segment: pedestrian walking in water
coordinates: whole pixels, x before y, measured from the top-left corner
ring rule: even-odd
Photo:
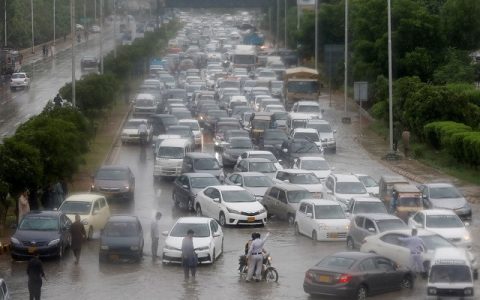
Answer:
[[[42,264],[38,257],[39,255],[37,251],[29,262],[27,268],[28,281],[29,299],[32,300],[40,300],[41,296],[42,278],[46,280]]]
[[[194,232],[191,228],[187,232],[187,236],[183,238],[182,245],[182,263],[184,270],[185,279],[189,278],[190,271],[192,276],[194,279],[196,275],[196,269],[198,264],[198,260],[197,255],[194,248],[193,241]]]
[[[23,217],[23,216],[30,212],[30,207],[28,197],[28,191],[26,190],[21,193],[21,194],[18,201],[18,222],[19,224]]]
[[[255,271],[255,278],[257,282],[260,281],[263,264],[263,258],[264,260],[263,251],[263,247],[266,241],[270,234],[269,231],[262,240],[260,233],[254,233],[253,240],[250,245],[250,248],[247,254],[248,264],[248,271],[246,279],[247,282],[251,281]]]
[[[399,237],[398,240],[404,243],[404,244],[410,251],[410,270],[416,274],[419,273],[424,273],[425,271],[423,264],[422,255],[426,248],[424,243],[422,239],[418,237],[417,233],[417,229],[413,228],[410,237]]]
[[[83,241],[86,237],[86,232],[84,226],[81,222],[80,217],[80,215],[76,214],[75,215],[75,222],[73,222],[70,228],[71,238],[71,248],[75,257],[75,264],[78,264],[81,252],[82,244]]]
[[[155,260],[157,257],[158,245],[160,233],[159,226],[159,221],[161,218],[162,214],[159,212],[157,212],[154,219],[152,220],[151,225],[151,234],[152,244],[151,248],[152,252],[152,258]]]

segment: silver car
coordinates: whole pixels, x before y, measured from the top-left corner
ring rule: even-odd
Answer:
[[[301,200],[311,198],[311,193],[306,189],[297,185],[283,183],[277,183],[266,191],[261,202],[267,210],[269,216],[273,215],[279,219],[288,221],[292,226],[295,222],[295,215]]]
[[[269,177],[262,173],[258,172],[236,172],[226,177],[224,183],[230,185],[237,185],[243,187],[252,194],[254,195],[257,200],[261,202],[267,189],[275,184]]]

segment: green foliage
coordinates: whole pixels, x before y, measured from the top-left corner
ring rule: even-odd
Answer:
[[[477,50],[480,46],[480,1],[464,0],[447,0],[441,9],[442,31],[444,32],[445,36],[449,43],[449,46],[453,48],[467,50]]]
[[[472,130],[471,127],[464,124],[451,121],[438,121],[429,123],[424,126],[424,132],[425,140],[432,146],[437,149],[439,149],[447,144],[452,136],[457,133],[468,132]]]
[[[387,121],[388,119],[388,100],[382,100],[384,101],[379,101],[373,105],[370,109],[370,112],[373,117],[379,120],[382,120]]]
[[[445,59],[445,63],[439,66],[435,71],[433,75],[433,80],[435,84],[458,83],[465,82],[469,83],[473,83],[475,78],[475,67],[471,63],[471,59],[467,52],[449,49]]]

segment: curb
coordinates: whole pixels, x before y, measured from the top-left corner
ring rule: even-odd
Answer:
[[[122,130],[132,110],[133,105],[130,102],[129,107],[129,108],[127,111],[120,124],[120,125],[115,134],[115,136],[113,140],[109,150],[104,160],[103,161],[102,165],[105,165],[111,159],[112,155],[114,149],[116,144],[118,143],[121,133]]]

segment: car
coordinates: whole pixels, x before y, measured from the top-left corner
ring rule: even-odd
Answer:
[[[195,137],[193,132],[190,126],[180,125],[172,125],[167,128],[166,133],[166,134],[173,135],[179,135],[184,139],[188,140],[193,149],[195,142]]]
[[[322,152],[323,148],[319,133],[318,133],[316,129],[312,128],[295,128],[291,131],[290,135],[290,139],[304,139],[317,145]]]
[[[302,113],[313,116],[314,117],[320,119],[322,119],[323,110],[321,109],[318,101],[297,101],[292,107],[292,112],[298,113]]]
[[[298,185],[308,190],[311,194],[311,198],[323,198],[323,187],[321,181],[315,176],[313,172],[305,170],[293,169],[286,169],[277,171],[274,177],[274,182],[281,183],[288,183]]]
[[[75,215],[78,214],[87,234],[87,239],[91,239],[93,235],[94,231],[101,231],[104,227],[110,215],[110,209],[105,196],[93,193],[78,193],[70,196],[64,200],[58,210],[66,214],[69,219],[73,222],[75,221]]]
[[[401,266],[410,266],[410,249],[398,238],[402,238],[411,236],[411,229],[404,229],[402,230],[392,230],[366,237],[365,240],[360,249],[361,252],[373,252],[391,259]],[[422,260],[426,271],[428,274],[432,260],[437,249],[445,248],[460,249],[458,248],[448,240],[437,234],[423,229],[418,229],[418,237],[422,240],[426,247],[425,252],[422,252]],[[462,249],[469,259],[475,274],[478,274],[476,257],[468,250]]]
[[[294,164],[295,160],[301,157],[307,156],[309,157],[316,156],[323,157],[323,151],[314,142],[308,141],[304,139],[292,139],[287,141],[286,141],[281,145],[281,149],[277,157],[282,160],[284,165],[291,168]]]
[[[165,134],[168,127],[172,125],[177,125],[179,121],[175,116],[167,114],[156,114],[150,117],[153,127],[153,135]]]
[[[22,72],[17,72],[19,73],[14,73],[11,75],[10,84],[10,89],[13,91],[19,88],[28,89],[30,88],[30,79],[27,74],[28,73]]]
[[[136,116],[148,116],[153,115],[156,113],[157,107],[157,103],[154,96],[151,94],[145,93],[141,93],[136,95],[135,99],[133,102],[133,114]]]
[[[313,241],[337,241],[346,240],[348,230],[350,221],[347,217],[339,203],[335,201],[322,199],[305,199],[300,201],[298,210],[296,211],[295,220],[295,230],[296,234],[304,235],[312,238]]]
[[[216,157],[210,153],[188,152],[183,159],[182,169],[181,173],[209,173],[213,175],[223,181],[223,172],[221,167]]]
[[[202,146],[203,144],[203,132],[202,127],[201,129],[199,123],[197,120],[193,119],[181,119],[179,120],[178,121],[178,125],[185,126],[189,126],[192,131],[194,135],[195,143],[196,146]]]
[[[253,150],[253,145],[251,139],[247,137],[231,137],[227,145],[224,145],[224,149],[222,153],[222,163],[224,166],[231,167],[235,165],[240,154],[246,151]]]
[[[252,151],[247,151],[243,153],[238,157],[237,162],[237,164],[240,160],[248,158],[264,158],[270,160],[278,170],[282,170],[283,168],[280,163],[277,159],[273,154],[273,153],[269,151],[259,150],[250,150]]]
[[[91,192],[99,193],[105,196],[108,200],[119,199],[124,199],[130,201],[134,199],[135,183],[135,177],[129,166],[117,165],[106,165],[98,169],[93,176],[93,181],[91,187]]]
[[[83,56],[80,63],[81,65],[81,69],[82,71],[88,69],[98,69],[99,62],[98,61],[97,57],[93,56]]]
[[[216,177],[211,174],[207,173],[184,173],[177,178],[174,182],[173,187],[172,198],[176,207],[184,208],[189,211],[194,211],[194,201],[198,193],[199,192],[208,186],[221,185],[220,181]]]
[[[241,129],[237,130],[229,130],[224,133],[223,139],[217,140],[214,137],[214,148],[215,150],[220,152],[224,150],[225,146],[229,144],[231,138],[238,137],[244,137],[249,138],[250,136],[248,131]]]
[[[10,300],[11,298],[11,296],[8,288],[4,279],[0,278],[0,300]]]
[[[164,140],[173,139],[181,139],[181,136],[179,135],[175,135],[161,134],[156,137],[154,137],[155,143],[152,145],[153,147],[154,158],[158,157],[157,156],[160,145]]]
[[[312,128],[316,129],[320,137],[321,143],[325,151],[329,151],[336,154],[336,140],[335,136],[336,130],[332,130],[329,122],[324,120],[318,119],[311,119],[306,122],[306,128]]]
[[[349,250],[358,249],[364,241],[367,236],[378,234],[386,231],[400,229],[404,229],[408,228],[406,224],[399,218],[395,216],[385,213],[362,213],[354,216],[351,220],[347,237],[346,245]]]
[[[198,263],[208,263],[213,264],[215,261],[223,252],[224,235],[221,226],[213,218],[199,217],[183,217],[178,219],[170,230],[162,233],[166,236],[165,245],[163,249],[162,260],[163,263],[182,263],[182,242],[190,229],[194,231],[193,240],[193,245],[198,258]]]
[[[10,251],[12,259],[16,260],[29,258],[36,254],[43,258],[53,257],[62,258],[67,248],[71,247],[71,240],[70,227],[72,223],[65,213],[58,211],[31,211],[23,216],[15,232],[10,239]]]
[[[379,197],[379,185],[377,181],[375,179],[368,175],[364,174],[354,174],[363,184],[365,187],[368,193],[374,197]]]
[[[108,220],[101,235],[100,241],[99,262],[102,263],[111,260],[115,261],[122,259],[132,259],[138,262],[142,259],[144,246],[143,231],[141,224],[138,217],[129,215],[112,215]]]
[[[193,145],[190,140],[185,139],[181,138],[182,139],[167,139],[162,141],[158,147],[157,153],[155,158],[153,172],[154,180],[162,177],[175,177],[179,176],[182,172],[182,167],[184,158],[188,152],[189,153],[193,151]]]
[[[353,218],[358,214],[365,213],[379,213],[386,214],[388,213],[387,209],[384,204],[380,199],[373,197],[353,197],[350,201],[346,211],[351,220]]]
[[[246,158],[239,161],[234,167],[234,172],[259,172],[264,174],[272,178],[277,171],[275,164],[271,160],[264,158]]]
[[[210,186],[198,193],[195,199],[195,211],[198,216],[208,216],[218,220],[221,226],[232,225],[265,225],[267,220],[267,214],[265,208],[256,200],[254,196],[242,187],[230,185],[225,185],[221,186]]]
[[[240,186],[244,188],[254,195],[258,201],[262,201],[265,193],[268,188],[274,185],[274,183],[269,177],[262,173],[258,172],[236,172],[226,177],[224,183],[228,185],[235,185]]]
[[[123,127],[121,134],[121,138],[122,144],[125,144],[130,142],[135,143],[140,143],[140,139],[139,128],[140,124],[144,123],[147,124],[147,142],[150,142],[152,139],[152,127],[148,120],[149,119],[132,118],[127,121]]]
[[[305,156],[307,157],[300,157],[295,160],[293,165],[293,169],[301,169],[311,171],[319,180],[324,181],[331,173],[331,169],[327,161],[323,157],[315,156],[311,157]]]
[[[280,129],[265,129],[261,138],[259,142],[259,148],[263,150],[267,150],[273,153],[278,159],[280,149],[283,143],[287,141],[288,137],[284,130]]]
[[[226,132],[233,131],[237,131],[241,130],[241,126],[239,122],[237,120],[233,121],[226,121],[220,120],[216,123],[215,127],[215,131],[213,139],[215,150],[218,150],[222,148],[222,145],[225,141],[225,136]]]
[[[327,199],[332,199],[338,201],[342,203],[347,207],[352,197],[366,197],[370,196],[365,187],[359,180],[356,176],[352,175],[344,174],[335,174],[331,173],[327,178],[324,183],[324,194]]]
[[[458,247],[462,247],[470,249],[472,246],[472,240],[470,234],[461,220],[452,210],[440,209],[426,209],[428,210],[423,210],[416,213],[408,219],[408,225],[413,228],[422,228],[438,234],[447,239]]]
[[[305,275],[303,286],[305,292],[312,295],[331,296],[341,299],[364,299],[368,296],[394,291],[403,288],[412,289],[414,284],[414,275],[408,269],[397,266],[394,261],[385,257],[371,253],[347,252],[341,252],[327,256],[314,266],[308,269]]]
[[[429,183],[422,185],[418,186],[422,194],[424,201],[424,205],[428,208],[439,208],[450,209],[454,211],[463,220],[472,220],[472,210],[470,205],[462,194],[458,191],[454,185],[447,183]]]
[[[100,26],[96,25],[92,25],[90,29],[90,32],[93,33],[97,33],[101,32],[101,30]]]

